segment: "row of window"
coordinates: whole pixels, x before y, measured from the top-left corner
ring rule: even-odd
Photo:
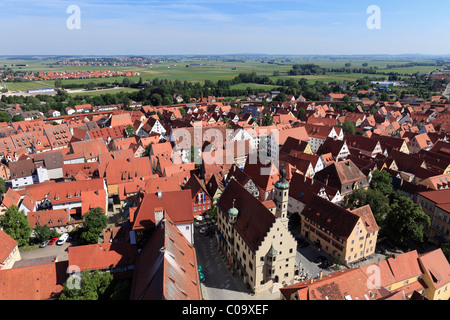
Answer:
[[[203,206],[194,207],[194,212],[197,212],[198,209],[198,211],[202,211],[202,207],[203,209],[203,211],[211,208],[211,205],[206,205],[208,206],[205,206],[201,207]]]

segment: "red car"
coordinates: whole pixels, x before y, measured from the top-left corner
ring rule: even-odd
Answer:
[[[56,238],[52,238],[48,244],[49,245],[53,245],[58,239],[58,237],[54,237]]]

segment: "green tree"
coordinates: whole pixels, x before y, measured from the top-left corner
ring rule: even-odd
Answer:
[[[6,191],[6,181],[1,178],[0,179],[0,196],[1,196],[6,193],[7,189]]]
[[[385,195],[391,195],[393,191],[393,187],[391,178],[390,174],[386,171],[381,171],[377,170],[373,172],[372,179],[370,183],[370,187],[374,189],[376,189],[380,191]]]
[[[410,199],[397,193],[393,193],[389,211],[384,221],[382,230],[383,235],[387,236],[399,244],[405,244],[406,240],[411,240],[419,242],[423,242],[424,238],[424,229],[430,226],[430,217],[422,211],[420,205],[416,204]]]
[[[102,208],[96,208],[89,211],[84,217],[83,225],[80,237],[82,244],[94,244],[98,243],[98,239],[101,234],[107,225],[107,218]]]
[[[305,116],[306,110],[301,108],[300,108],[298,112],[297,119],[302,120],[300,121],[304,121],[306,120],[304,116]]]
[[[113,282],[113,275],[109,272],[101,272],[98,270],[91,272],[88,270],[83,270],[78,278],[75,278],[77,281],[73,282],[73,278],[71,277],[64,283],[62,292],[58,300],[103,300],[107,299],[107,292],[109,292],[110,287]]]
[[[384,90],[381,95],[379,100],[382,101],[389,101],[389,96]]]
[[[390,204],[389,200],[381,191],[374,189],[368,189],[366,192],[365,204],[369,204],[373,213],[375,219],[378,225],[382,225],[384,220],[390,209]]]
[[[348,196],[346,204],[346,208],[351,210],[367,205],[369,205],[371,209],[378,226],[382,225],[386,216],[390,209],[390,203],[389,198],[384,195],[380,190],[374,189],[369,188],[368,190],[360,189],[355,190],[352,194]]]
[[[19,115],[14,115],[12,118],[12,122],[19,122],[25,120]]]
[[[56,80],[54,84],[55,88],[62,88],[62,81],[63,80],[59,79],[57,80]]]
[[[262,126],[269,126],[273,124],[273,116],[270,114],[268,113],[263,117],[262,122]]]
[[[353,122],[346,120],[342,125],[343,132],[346,133],[355,134],[355,126]]]
[[[122,82],[122,86],[125,87],[129,87],[130,85],[130,80],[128,78],[124,78]]]
[[[150,100],[152,106],[160,106],[162,103],[163,99],[161,95],[157,93],[155,93],[151,95]]]
[[[8,112],[4,111],[0,111],[0,122],[9,122],[11,121],[11,117],[9,116]]]
[[[207,213],[210,217],[217,218],[217,206],[214,204]]]
[[[19,210],[17,206],[13,205],[6,211],[4,216],[0,217],[0,224],[3,229],[3,231],[17,241],[19,246],[24,246],[29,243],[29,239],[33,229],[29,224],[28,220],[24,212]]]
[[[136,130],[133,125],[129,124],[130,125],[127,125],[125,129],[127,136],[127,137],[131,137],[135,135],[136,134]]]
[[[284,92],[280,92],[273,100],[274,101],[282,102],[287,101],[287,96]]]
[[[57,232],[53,229],[50,228],[46,225],[42,226],[38,225],[34,228],[34,236],[37,242],[42,242],[46,240],[50,239],[54,237],[58,237],[59,236]]]

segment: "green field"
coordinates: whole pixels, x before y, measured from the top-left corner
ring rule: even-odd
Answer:
[[[29,82],[9,82],[3,83],[3,86],[5,86],[11,91],[18,91],[25,92],[29,89],[46,88],[54,88],[54,82],[52,81],[31,81]]]
[[[122,92],[127,93],[136,92],[140,90],[141,89],[127,88],[121,88],[119,89],[110,89],[94,91],[80,92],[76,92],[72,93],[73,95],[78,96],[98,96],[106,94],[116,94]]]
[[[368,63],[368,67],[376,66],[380,72],[395,72],[403,74],[419,72],[429,72],[437,68],[432,66],[419,66],[403,68],[387,69],[387,65],[400,65],[412,62],[430,62],[426,60],[398,58],[370,58],[361,57],[357,58],[349,57],[303,57],[299,58],[291,57],[279,57],[263,56],[261,57],[247,57],[241,61],[225,60],[221,57],[197,58],[182,57],[169,61],[156,62],[146,68],[136,67],[115,67],[81,66],[77,67],[69,66],[53,66],[49,64],[57,60],[10,60],[0,57],[0,68],[8,67],[16,71],[60,71],[93,70],[140,71],[140,76],[129,77],[130,80],[137,82],[142,77],[143,81],[151,80],[156,78],[161,79],[187,81],[204,83],[205,79],[215,82],[221,80],[231,80],[240,73],[247,73],[254,72],[259,75],[267,75],[273,80],[291,78],[297,79],[306,78],[310,84],[317,81],[330,82],[354,81],[361,77],[377,78],[388,76],[370,74],[350,73],[330,73],[323,75],[299,76],[286,76],[294,63],[313,63],[323,67],[336,68],[345,67],[345,63],[350,63],[352,68],[361,68],[363,63]],[[55,81],[39,81],[35,82],[6,83],[10,91],[25,91],[32,88],[54,87]],[[117,81],[121,83],[125,77],[116,77],[112,78],[80,79],[63,80],[63,84],[85,84],[90,82],[99,83],[109,82],[113,83]],[[243,89],[247,88],[269,90],[277,87],[257,84],[239,84],[231,88]],[[27,67],[10,66],[27,63]],[[280,76],[273,76],[274,71],[280,72]]]

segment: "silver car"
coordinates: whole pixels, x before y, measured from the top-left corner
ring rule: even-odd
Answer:
[[[51,240],[47,240],[43,242],[42,242],[39,247],[42,248],[46,247],[50,241]]]

